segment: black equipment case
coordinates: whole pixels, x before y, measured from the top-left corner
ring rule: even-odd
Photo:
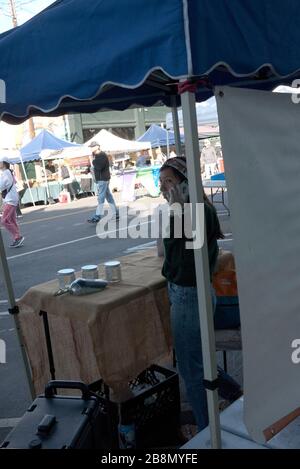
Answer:
[[[101,413],[97,397],[91,395],[89,388],[83,382],[67,381],[50,381],[45,389],[45,394],[36,398],[18,424],[7,436],[1,446],[1,448],[22,449],[94,449],[100,446],[100,419]],[[76,390],[81,390],[82,396],[73,396],[57,395],[55,390],[60,388]]]

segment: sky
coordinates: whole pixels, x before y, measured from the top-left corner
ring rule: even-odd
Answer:
[[[48,6],[52,3],[54,3],[54,0],[15,0],[16,10],[17,14],[18,24],[21,24],[27,21],[32,17]],[[9,0],[0,0],[0,33],[12,28],[12,19],[8,16],[10,13]]]

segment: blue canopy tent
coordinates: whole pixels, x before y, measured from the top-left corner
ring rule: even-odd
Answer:
[[[61,150],[68,147],[77,147],[82,146],[65,140],[64,140],[57,137],[47,130],[44,129],[33,139],[20,150],[20,155],[22,158],[23,162],[33,161],[34,160],[40,160],[42,152],[46,150]]]
[[[280,0],[265,1],[253,0],[249,1],[233,0],[229,3],[222,0],[145,0],[141,9],[138,0],[96,1],[86,9],[86,0],[59,0],[22,26],[0,35],[0,78],[6,83],[6,103],[0,104],[0,115],[5,122],[19,123],[34,115],[57,115],[76,112],[92,112],[102,109],[125,109],[131,106],[147,106],[162,103],[170,106],[181,103],[177,91],[178,80],[190,77],[203,79],[196,92],[197,101],[202,101],[213,95],[213,86],[231,84],[247,87],[270,89],[299,75],[298,53],[291,47],[299,41],[298,1],[288,0],[284,6]],[[268,29],[264,26],[268,18]]]
[[[177,106],[182,105],[191,201],[195,204],[203,201],[199,156],[195,104],[212,96],[216,85],[227,85],[270,90],[279,84],[290,84],[293,79],[300,77],[300,51],[295,45],[300,44],[299,0],[288,0],[284,3],[280,0],[198,0],[144,0],[143,5],[137,0],[95,0],[87,5],[86,0],[59,0],[24,25],[0,36],[0,78],[6,83],[6,102],[0,104],[0,117],[8,123],[19,123],[33,115],[55,115],[111,109],[121,110],[134,107],[164,104],[172,107],[175,120]],[[214,383],[217,377],[209,277],[206,240],[203,248],[195,249],[195,260],[205,377],[212,385],[207,394],[212,446],[220,447],[217,393]],[[1,255],[12,312],[16,312],[15,302],[1,236],[0,238]],[[178,124],[174,131],[179,142]]]
[[[152,148],[163,147],[167,147],[167,153],[169,157],[169,145],[175,145],[176,143],[175,133],[164,129],[158,125],[152,124],[149,128],[137,141],[142,142],[150,142]],[[181,142],[184,142],[184,138],[181,134],[180,138]]]
[[[49,150],[61,150],[68,147],[79,147],[80,145],[66,141],[57,137],[44,128],[41,132],[20,150],[19,156],[11,160],[12,164],[21,163],[26,180],[27,185],[29,190],[33,205],[35,205],[29,185],[25,168],[24,163],[37,160],[42,160],[43,164],[46,181],[47,192],[48,198],[50,197],[48,184],[44,161],[42,156],[44,151]]]
[[[70,147],[75,147],[77,148],[81,146],[77,144],[66,141],[57,137],[47,130],[44,129],[32,140],[27,144],[19,150],[24,172],[25,170],[23,163],[29,161],[37,160],[42,159],[43,166],[46,182],[47,193],[48,199],[51,199],[50,194],[47,177],[44,159],[43,156],[43,152],[50,150],[55,151]]]

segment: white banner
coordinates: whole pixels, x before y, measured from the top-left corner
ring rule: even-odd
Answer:
[[[242,331],[245,402],[244,413],[245,423],[252,438],[261,443],[270,438],[295,416],[288,415],[300,407],[300,326],[300,106],[292,102],[291,95],[223,87],[216,90],[217,102],[227,185],[232,218],[232,228],[234,239],[234,252],[236,260]]]

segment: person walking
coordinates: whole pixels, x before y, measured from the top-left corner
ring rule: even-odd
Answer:
[[[94,157],[92,161],[93,171],[97,187],[98,195],[98,206],[95,214],[87,220],[90,223],[98,223],[103,216],[104,208],[104,203],[106,199],[117,218],[119,217],[119,211],[117,207],[112,194],[109,187],[110,177],[110,173],[109,160],[107,155],[105,152],[101,151],[100,146],[96,141],[92,141],[89,146],[92,148],[93,157]]]
[[[10,245],[10,247],[15,248],[22,246],[24,242],[25,238],[20,233],[19,227],[17,223],[17,208],[19,204],[19,198],[18,193],[16,189],[16,181],[10,167],[9,161],[4,158],[0,159],[0,170],[2,171],[0,175],[0,189],[2,197],[3,203],[3,210],[1,219],[1,223],[5,229],[9,232],[12,237],[13,241]]]
[[[211,143],[209,139],[204,140],[204,147],[201,152],[201,163],[205,165],[204,166],[205,178],[208,179],[214,174],[218,172],[218,168],[217,157],[216,152],[214,147]]]

